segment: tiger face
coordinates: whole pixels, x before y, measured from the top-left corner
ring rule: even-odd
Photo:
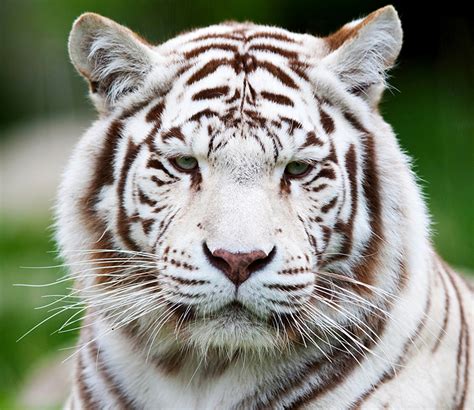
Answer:
[[[193,89],[183,95],[182,100],[154,102],[141,113],[144,123],[161,103],[172,108],[161,113],[160,119],[163,130],[146,141],[155,123],[155,117],[144,134],[134,127],[136,119],[124,127],[123,134],[132,136],[124,145],[120,162],[130,164],[121,186],[113,185],[111,189],[115,197],[115,205],[107,207],[105,219],[116,221],[114,237],[119,239],[118,246],[155,254],[160,268],[160,283],[170,304],[191,307],[194,317],[213,315],[239,306],[266,322],[274,315],[295,315],[311,297],[316,270],[321,263],[335,225],[343,191],[342,176],[327,133],[321,123],[320,115],[330,116],[319,106],[315,96],[307,112],[301,112],[288,123],[281,119],[289,108],[259,97],[265,90],[259,88],[250,76],[247,86],[256,96],[255,101],[244,103],[243,110],[254,110],[254,118],[232,119],[230,123],[220,119],[229,111],[240,106],[241,99],[230,105],[225,101],[242,92],[243,80],[224,69],[226,76],[212,79],[217,83],[232,84],[235,88],[194,106],[188,103],[199,97]],[[212,118],[202,113],[202,107],[220,114]],[[262,113],[278,111],[273,117],[265,118]],[[123,211],[117,216],[118,204],[125,204]],[[190,111],[176,110],[180,106],[189,106]],[[259,122],[254,122],[258,114]]]
[[[365,277],[367,263],[377,264],[377,238],[380,234],[381,199],[373,193],[379,191],[379,179],[374,170],[376,158],[370,126],[380,120],[375,108],[383,88],[383,72],[394,62],[401,44],[401,29],[394,8],[386,8],[345,26],[332,36],[320,38],[252,24],[227,23],[183,34],[158,47],[149,45],[127,29],[97,15],[87,14],[76,21],[70,39],[70,55],[79,72],[90,81],[92,97],[102,116],[77,147],[60,194],[58,237],[67,259],[81,267],[73,271],[89,307],[105,317],[114,329],[129,325],[150,344],[158,343],[163,334],[174,335],[180,344],[202,348],[271,349],[315,339],[324,345],[323,335],[338,333],[348,319],[347,308],[353,317],[363,314],[348,300],[334,300],[330,289],[341,285],[332,275],[345,275],[357,282],[384,279]]]

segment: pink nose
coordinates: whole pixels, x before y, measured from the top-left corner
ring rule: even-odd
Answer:
[[[221,248],[211,252],[205,243],[203,247],[206,255],[210,263],[215,267],[220,270],[237,286],[247,280],[253,272],[260,270],[270,263],[275,253],[275,246],[268,255],[263,250],[257,250],[246,253],[232,253]]]

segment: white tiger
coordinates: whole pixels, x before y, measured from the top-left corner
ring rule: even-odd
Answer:
[[[402,29],[395,9],[388,5],[324,38],[248,23],[226,23],[188,32],[158,46],[152,46],[125,27],[93,13],[83,14],[74,24],[68,45],[74,67],[90,82],[91,96],[101,116],[77,144],[60,188],[57,211],[57,238],[86,309],[77,353],[74,386],[66,408],[178,409],[411,408],[473,408],[472,294],[466,282],[446,266],[435,253],[429,239],[429,218],[408,159],[401,151],[392,130],[376,109],[385,85],[385,72],[394,64],[402,44]]]

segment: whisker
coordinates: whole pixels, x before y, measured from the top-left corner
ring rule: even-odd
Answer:
[[[58,268],[71,267],[85,265],[89,265],[105,263],[116,262],[118,263],[123,262],[130,262],[130,261],[134,262],[138,261],[139,262],[150,262],[156,263],[157,261],[152,260],[143,258],[139,259],[135,259],[130,257],[124,258],[120,258],[114,257],[116,258],[110,258],[90,259],[82,261],[52,265],[34,266],[20,266],[21,269],[39,269],[37,270],[46,269],[54,269]]]
[[[101,248],[99,249],[88,249],[70,250],[72,249],[66,250],[62,250],[61,253],[65,254],[69,253],[76,254],[84,254],[105,253],[119,253],[133,255],[137,255],[149,257],[152,259],[157,259],[157,254],[141,251],[135,251],[119,249],[111,249]]]
[[[377,287],[357,280],[346,276],[330,272],[323,271],[314,272],[315,275],[320,275],[336,279],[347,282],[364,287],[372,291],[377,294],[381,294],[391,298],[398,298],[398,296],[392,293]]]

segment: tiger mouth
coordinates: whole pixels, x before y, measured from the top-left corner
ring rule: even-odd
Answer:
[[[198,319],[207,321],[226,318],[230,321],[237,321],[247,319],[262,322],[266,320],[260,316],[237,300],[234,300],[224,306],[214,311],[199,315],[193,307],[185,304],[170,304],[170,310],[174,311],[175,315],[179,316],[180,320],[187,321],[196,320]]]
[[[298,320],[298,314],[289,314],[273,312],[269,315],[264,317],[242,304],[240,301],[235,300],[212,312],[203,314],[198,314],[192,306],[181,304],[176,304],[171,307],[181,323],[209,323],[211,322],[216,323],[216,326],[224,326],[233,325],[263,327],[272,330],[280,331],[283,329],[290,331],[293,329],[295,320]]]
[[[214,316],[219,318],[224,317],[228,318],[229,320],[233,320],[237,321],[241,319],[250,319],[262,321],[262,318],[260,317],[254,312],[250,309],[246,307],[239,301],[236,300],[231,302],[225,306],[214,313]]]
[[[268,354],[281,354],[303,344],[301,336],[294,327],[295,317],[282,314],[274,313],[263,318],[238,301],[233,301],[211,313],[198,314],[187,306],[178,307],[183,316],[177,318],[173,323],[172,328],[179,343],[202,352],[209,352],[216,348],[219,353],[225,352],[229,354],[237,352],[257,352]],[[174,323],[179,323],[174,327]]]

